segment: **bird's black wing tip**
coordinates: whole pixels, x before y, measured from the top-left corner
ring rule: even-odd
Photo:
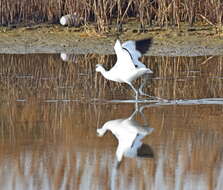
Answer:
[[[136,47],[136,51],[137,49],[140,53],[144,54],[148,51],[152,44],[153,40],[152,38],[146,38],[148,39],[137,40],[135,41]]]

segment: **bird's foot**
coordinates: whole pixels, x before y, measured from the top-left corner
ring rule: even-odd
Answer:
[[[146,96],[152,99],[156,99],[162,101],[167,101],[167,100],[156,96],[152,96],[145,93],[141,90],[139,90],[140,95],[145,96]]]
[[[143,96],[146,96],[152,98],[157,98],[154,96],[152,96],[145,93],[140,89],[139,90],[139,94]]]

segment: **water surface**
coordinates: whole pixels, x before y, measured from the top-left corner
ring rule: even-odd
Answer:
[[[10,55],[2,54],[0,58],[0,161],[0,184],[3,189],[98,189],[128,189],[179,190],[184,189],[221,190],[223,186],[223,110],[222,100],[223,57],[144,57],[142,61],[155,72],[146,83],[144,91],[151,95],[170,100],[168,103],[162,102],[151,102],[145,97],[141,97],[142,101],[134,104],[134,94],[127,84],[119,84],[105,80],[100,74],[95,73],[95,64],[100,63],[109,69],[114,63],[116,57],[105,55],[82,55],[70,56],[68,61],[63,61],[59,55],[36,54],[26,55]],[[97,131],[106,125],[108,132],[99,138]],[[137,80],[134,85],[139,86],[142,80]],[[117,152],[121,155],[121,159],[117,159]],[[119,136],[119,142],[114,136]]]

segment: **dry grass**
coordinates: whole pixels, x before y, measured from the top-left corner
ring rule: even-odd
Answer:
[[[147,25],[172,26],[176,26],[180,27],[180,23],[183,22],[187,23],[192,26],[193,24],[201,21],[205,23],[213,25],[215,27],[221,28],[223,20],[223,4],[221,0],[206,0],[202,1],[196,0],[156,0],[152,1],[142,0],[135,0],[125,1],[118,0],[114,1],[98,0],[84,0],[80,1],[76,0],[22,0],[18,1],[10,0],[0,0],[0,24],[4,25],[22,23],[28,24],[33,23],[39,23],[43,22],[58,23],[60,17],[65,14],[71,14],[75,12],[77,13],[79,17],[83,18],[85,25],[92,23],[96,23],[97,30],[103,32],[107,31],[114,20],[119,25],[123,23],[126,18],[133,17],[137,18],[142,29]]]

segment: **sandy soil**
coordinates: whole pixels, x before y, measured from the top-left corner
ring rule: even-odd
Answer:
[[[10,28],[0,27],[0,53],[8,53],[12,54],[25,53],[62,53],[60,52],[79,54],[93,53],[104,54],[114,54],[113,46],[117,37],[116,33],[100,35],[92,30],[81,31],[81,29],[64,27],[57,25],[38,25],[30,27]],[[174,56],[191,56],[214,55],[223,55],[223,37],[222,33],[216,34],[216,30],[208,28],[178,29],[179,30],[174,29],[162,30],[158,28],[154,28],[145,33],[140,33],[131,28],[131,29],[126,28],[124,33],[119,36],[122,41],[130,39],[140,39],[148,37],[154,37],[154,43],[151,49],[147,54],[157,56],[163,55]]]

